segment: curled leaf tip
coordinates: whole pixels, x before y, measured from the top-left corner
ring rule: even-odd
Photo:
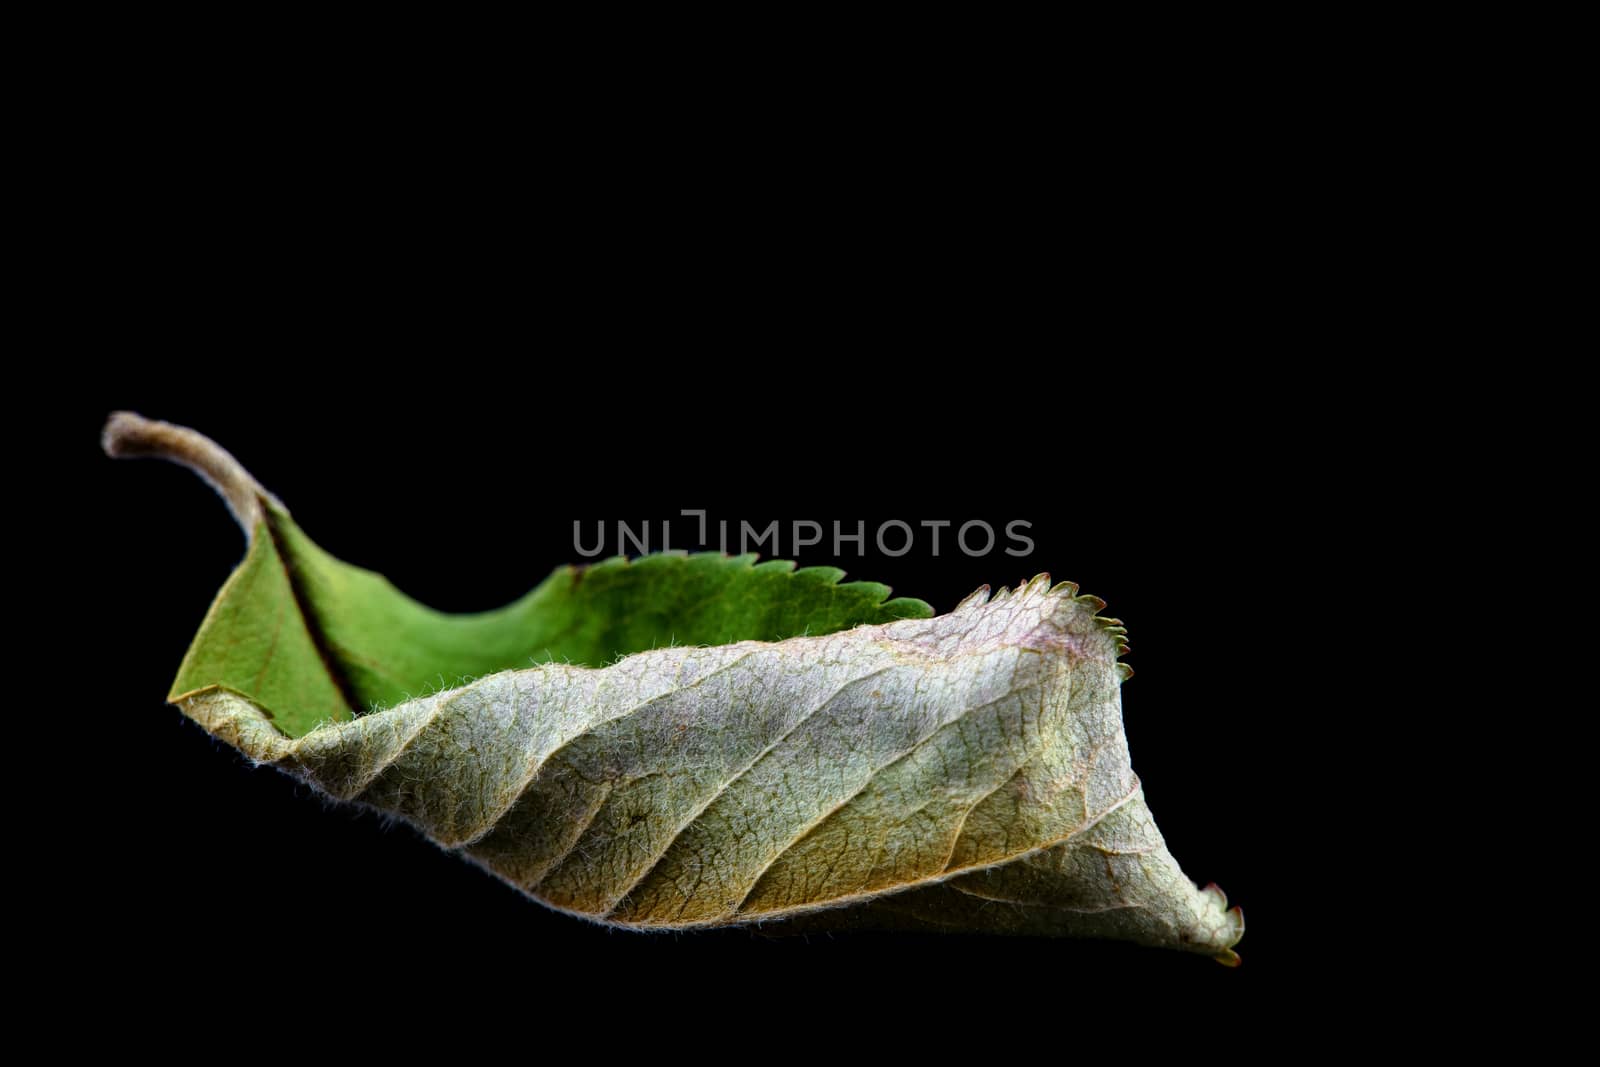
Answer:
[[[1227,947],[1214,958],[1228,967],[1238,967],[1242,961],[1241,957],[1233,948],[1242,938],[1245,932],[1245,918],[1241,907],[1236,905],[1225,913],[1230,925],[1229,929]]]

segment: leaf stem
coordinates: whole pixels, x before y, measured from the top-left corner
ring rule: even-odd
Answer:
[[[254,530],[264,519],[263,501],[283,511],[282,503],[263,488],[233,456],[211,439],[192,429],[146,418],[133,412],[120,411],[110,414],[102,433],[102,446],[107,455],[116,458],[157,457],[178,463],[194,471],[221,495],[248,538],[253,540]]]

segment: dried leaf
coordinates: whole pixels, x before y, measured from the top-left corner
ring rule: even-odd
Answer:
[[[334,797],[393,813],[546,905],[605,923],[640,929],[676,929],[784,920],[831,927],[864,925],[1117,938],[1202,953],[1232,964],[1244,921],[1215,887],[1199,888],[1180,871],[1156,829],[1129,761],[1120,707],[1122,627],[1096,614],[1104,603],[1041,576],[1013,592],[980,590],[948,615],[859,626],[833,634],[641,651],[601,669],[551,662],[492,676],[291,737],[256,699],[220,681],[174,694],[183,712],[257,762],[282,768]]]

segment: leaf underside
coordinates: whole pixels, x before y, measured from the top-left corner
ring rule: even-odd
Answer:
[[[1101,602],[1042,576],[1016,592],[972,597],[952,614],[773,642],[673,648],[640,653],[598,670],[555,664],[501,673],[349,722],[328,724],[296,740],[285,739],[247,700],[213,689],[182,700],[186,713],[257,760],[289,771],[331,796],[401,816],[432,838],[547,905],[606,923],[638,929],[674,929],[787,920],[833,928],[861,926],[1111,937],[1212,955],[1228,963],[1244,926],[1218,889],[1197,889],[1168,852],[1130,765],[1120,712],[1122,627],[1095,614]]]

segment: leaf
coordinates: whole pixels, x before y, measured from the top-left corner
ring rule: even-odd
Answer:
[[[777,921],[837,928],[864,925],[1028,934],[1106,936],[1200,953],[1234,964],[1244,920],[1215,887],[1199,888],[1182,873],[1155,827],[1130,764],[1121,713],[1123,628],[1096,613],[1104,603],[1041,575],[1014,592],[980,590],[947,615],[858,626],[832,634],[641,651],[600,669],[554,662],[502,672],[292,738],[256,701],[222,685],[174,695],[186,715],[251,758],[298,776],[332,797],[392,813],[541,902],[600,922],[633,929],[679,929]]]
[[[905,598],[887,600],[889,587],[871,582],[838,583],[844,572],[830,567],[795,568],[788,560],[755,564],[756,556],[655,554],[630,562],[618,556],[586,567],[562,566],[518,602],[478,615],[437,613],[402,593],[379,574],[341,562],[302,533],[280,501],[262,489],[229,455],[196,432],[119,412],[107,425],[107,448],[122,454],[158,454],[193,465],[224,493],[251,539],[247,556],[222,588],[181,665],[169,700],[219,685],[251,698],[288,736],[300,736],[324,720],[342,721],[467,678],[552,659],[597,667],[631,653],[666,645],[721,644],[739,640],[769,640],[933,614],[926,602]]]

